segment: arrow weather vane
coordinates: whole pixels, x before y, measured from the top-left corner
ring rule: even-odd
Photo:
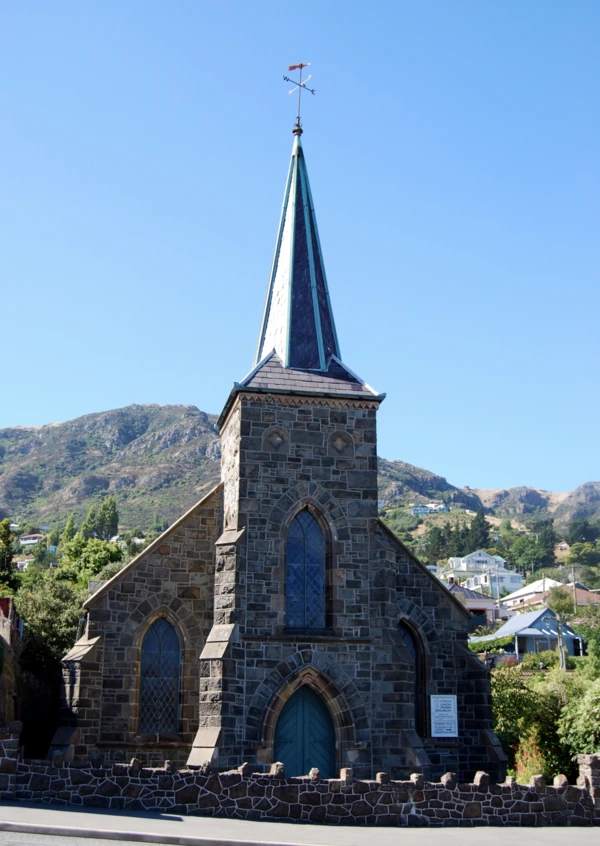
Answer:
[[[301,123],[300,117],[301,113],[301,94],[304,89],[314,95],[316,90],[307,88],[307,84],[312,77],[311,73],[303,82],[302,78],[302,72],[304,68],[309,67],[311,63],[300,63],[298,64],[289,66],[289,71],[300,70],[300,77],[298,81],[292,79],[284,75],[283,80],[292,83],[296,86],[288,92],[289,95],[293,94],[297,89],[298,93],[298,113],[295,126],[301,128]]]

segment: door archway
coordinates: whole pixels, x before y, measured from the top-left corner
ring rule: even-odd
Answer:
[[[335,731],[333,721],[328,709],[321,697],[306,685],[302,685],[288,700],[280,713],[275,730],[274,754],[275,760],[284,763],[286,777],[295,777],[308,774],[309,770],[315,767],[319,769],[321,778],[335,778]]]

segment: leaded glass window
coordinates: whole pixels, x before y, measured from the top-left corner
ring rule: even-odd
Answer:
[[[417,637],[410,628],[402,623],[399,623],[399,633],[412,660],[414,677],[412,694],[413,696],[415,720],[415,728],[417,732],[422,733],[425,729],[424,694],[423,696],[424,680],[422,647]]]
[[[180,654],[180,645],[176,630],[163,618],[158,618],[147,631],[142,644],[140,692],[139,733],[178,733],[178,728]]]
[[[325,628],[325,539],[319,523],[306,508],[296,516],[289,527],[286,543],[286,627],[291,628]]]

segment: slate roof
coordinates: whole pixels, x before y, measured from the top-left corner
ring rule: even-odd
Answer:
[[[463,595],[466,599],[491,601],[494,602],[494,598],[477,591],[472,590],[460,585],[454,583],[447,588],[452,593]]]
[[[327,371],[329,359],[333,356],[341,357],[329,295],[317,225],[304,154],[300,138],[301,131],[296,130],[273,261],[255,360],[255,365],[274,349],[285,367]]]
[[[362,396],[370,398],[384,398],[373,389],[361,380],[336,359],[331,359],[327,371],[310,371],[284,367],[282,360],[273,352],[239,384],[240,387],[257,390],[295,392],[324,394],[332,396],[340,395],[347,396]]]

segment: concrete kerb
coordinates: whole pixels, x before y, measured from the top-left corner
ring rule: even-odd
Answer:
[[[0,831],[69,837],[101,839],[148,843],[174,844],[172,846],[280,846],[280,841],[240,840],[223,838],[188,836],[190,835],[174,835],[111,829],[92,829],[79,827],[48,825],[32,823],[8,822],[0,820]],[[306,844],[295,844],[286,840],[284,846],[306,846]]]

